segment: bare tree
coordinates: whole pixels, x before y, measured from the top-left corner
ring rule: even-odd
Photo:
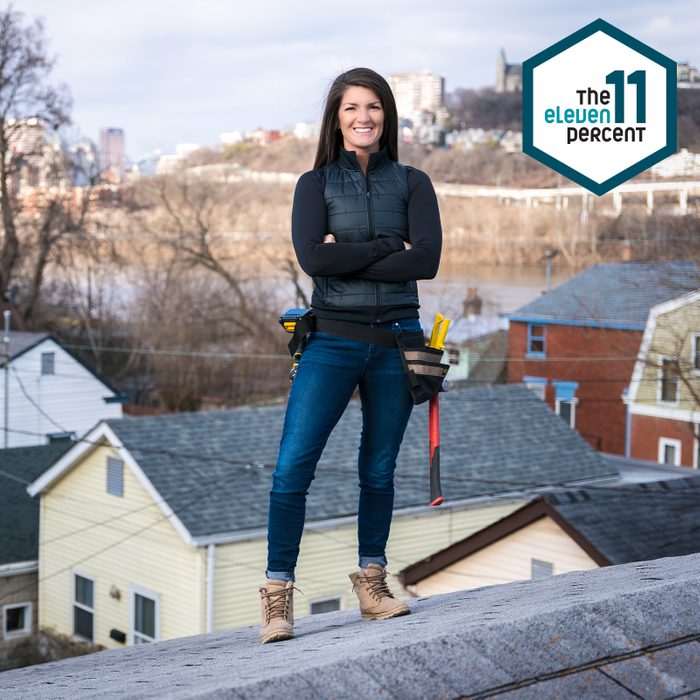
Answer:
[[[235,321],[237,304],[224,280],[202,268],[184,269],[175,256],[164,256],[159,262],[142,270],[133,301],[133,309],[130,321],[132,342],[141,349],[130,356],[130,375],[137,378],[140,386],[151,387],[142,398],[146,403],[155,404],[172,411],[197,410],[207,403],[229,406],[261,399],[266,400],[282,395],[288,385],[287,374],[290,365],[281,344],[287,339],[281,331],[277,331],[277,343],[261,345],[240,337],[240,328]]]
[[[286,248],[275,241],[268,241],[255,229],[258,225],[253,216],[249,218],[250,229],[246,231],[231,231],[237,220],[237,207],[250,201],[251,191],[183,172],[177,175],[154,178],[142,185],[134,197],[142,208],[132,216],[132,226],[142,237],[144,232],[163,251],[174,257],[180,270],[201,269],[214,275],[226,285],[231,301],[219,322],[227,322],[237,329],[238,334],[263,343],[274,342],[279,332],[268,322],[279,310],[275,307],[276,295],[265,287],[263,267],[269,258],[269,249]]]
[[[70,99],[66,86],[52,87],[46,82],[55,61],[47,55],[43,23],[39,19],[25,26],[23,15],[10,7],[0,13],[0,216],[2,220],[2,238],[0,242],[0,291],[9,289],[20,263],[22,235],[20,218],[21,206],[13,180],[22,164],[29,157],[38,155],[35,150],[38,144],[22,144],[28,130],[36,125],[53,132],[69,122]],[[57,213],[57,202],[50,202],[45,211],[49,217],[39,228],[39,244],[44,247],[39,252],[32,287],[39,289],[49,251],[54,241],[52,234],[53,226],[47,223]]]

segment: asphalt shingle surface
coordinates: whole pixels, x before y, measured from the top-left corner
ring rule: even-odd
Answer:
[[[11,331],[10,336],[10,359],[13,359],[43,340],[50,337],[50,334],[43,332],[29,332]]]
[[[470,341],[466,345],[473,346],[480,357],[470,370],[466,383],[467,386],[480,386],[498,383],[506,383],[507,377],[508,331],[500,330]]]
[[[0,697],[51,700],[55,698],[186,698],[275,699],[291,697],[326,699],[371,697],[403,700],[470,697],[537,698],[670,698],[700,690],[697,653],[700,636],[700,554],[591,570],[410,601],[412,615],[380,622],[360,622],[357,610],[307,617],[297,622],[295,640],[260,646],[256,628],[250,627],[94,654],[65,661],[9,671],[0,676]]]
[[[4,449],[0,449],[0,565],[12,563],[36,560],[38,555],[39,497],[31,498],[26,491],[26,485],[41,474],[72,445],[67,442],[55,442],[47,445]]]
[[[548,494],[545,498],[564,518],[614,564],[672,556],[678,556],[700,551],[700,477],[695,477],[635,485],[629,484],[615,488],[582,489],[574,492]]]
[[[194,537],[266,527],[267,501],[281,433],[285,406],[273,406],[216,412],[116,419],[107,421],[162,496]],[[536,484],[574,482],[616,475],[616,471],[527,388],[519,384],[455,390],[441,396],[441,468],[445,500],[456,500],[497,493],[510,492]],[[316,472],[307,503],[307,521],[354,515],[357,511],[357,459],[361,428],[360,403],[352,401],[330,438]],[[415,408],[398,458],[395,508],[426,505],[428,496],[428,404]]]
[[[562,320],[632,326],[643,330],[650,309],[655,305],[700,288],[700,265],[691,261],[670,261],[655,263],[603,263],[589,267],[555,289],[518,309],[508,317],[516,321],[520,317],[531,317],[554,321]]]

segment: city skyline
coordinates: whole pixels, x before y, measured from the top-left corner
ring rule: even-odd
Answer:
[[[76,131],[97,142],[101,128],[116,127],[124,129],[127,155],[134,161],[155,149],[172,154],[177,142],[216,146],[221,132],[262,128],[291,130],[295,123],[318,120],[329,82],[340,72],[357,65],[368,65],[388,77],[390,73],[427,70],[445,78],[445,90],[494,86],[499,49],[504,48],[509,61],[518,63],[600,16],[679,62],[699,63],[696,41],[700,28],[697,0],[604,2],[592,0],[583,8],[536,0],[526,5],[508,0],[485,4],[464,0],[439,0],[429,5],[415,0],[391,0],[372,7],[363,25],[354,28],[355,15],[346,6],[312,0],[300,5],[284,4],[278,0],[254,7],[235,6],[222,0],[204,0],[196,7],[188,3],[97,2],[86,5],[75,0],[53,3],[48,0],[24,0],[18,9],[25,14],[25,20],[44,17],[50,53],[58,58],[52,81],[68,83],[74,102],[72,113]]]

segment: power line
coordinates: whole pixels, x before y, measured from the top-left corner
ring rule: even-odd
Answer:
[[[86,557],[44,577],[40,580],[42,581],[64,572],[126,541],[150,529],[159,523],[167,519],[167,516],[162,516],[152,523],[141,528],[132,533],[128,533],[127,536],[98,551],[91,554]],[[569,488],[576,485],[564,482],[556,483],[538,484],[531,482],[525,482],[510,480],[480,479],[472,478],[446,477],[446,481],[451,480],[455,480],[482,483],[492,483],[515,485],[525,493],[527,493],[527,489],[523,489],[524,486],[532,488],[539,489],[555,486]],[[153,507],[157,502],[152,503],[142,508],[110,518],[100,523],[92,523],[87,527],[53,539],[43,543],[48,544],[67,537],[71,537],[81,532],[101,526],[108,526],[112,523],[148,507]],[[195,457],[208,461],[220,461],[229,462],[241,467],[240,460],[233,460],[222,458],[199,455],[183,455],[179,454],[178,457],[189,458]],[[626,489],[626,491],[634,493],[645,493],[649,494],[674,493],[678,494],[682,489],[664,492],[658,491],[647,491],[635,489]],[[338,544],[350,547],[347,543],[344,543],[321,531],[316,530],[315,533],[332,541]],[[324,467],[323,471],[351,475],[356,476],[356,472],[348,470],[330,470]],[[186,510],[200,500],[199,494],[190,505],[179,506],[179,512]],[[172,451],[154,450],[150,450],[146,449],[141,451],[172,455]],[[700,495],[700,492],[692,491],[689,489],[683,489],[683,491],[688,493],[679,495]],[[609,492],[614,490],[623,491],[620,488],[599,486],[598,488],[607,490]],[[424,479],[425,475],[412,474],[407,475],[399,475]],[[264,512],[262,507],[251,504],[252,507],[259,512]],[[504,498],[507,496],[502,492],[496,492],[496,495]],[[4,473],[2,474],[16,480],[19,480],[11,474]],[[220,489],[221,485],[219,480],[217,480],[216,488]],[[579,483],[579,488],[588,488],[593,485],[581,486]],[[395,557],[391,558],[402,563],[402,562]],[[411,562],[403,562],[407,565]],[[483,496],[488,494],[477,494]],[[99,443],[89,443],[97,445]],[[208,490],[211,485],[207,485]],[[166,502],[163,498],[161,502]],[[83,440],[85,443],[90,441]],[[513,498],[512,494],[509,498]]]
[[[539,483],[510,480],[482,479],[464,477],[450,477],[445,474],[445,482],[454,481],[466,481],[472,483],[510,485],[525,493],[529,490],[540,490],[553,487],[568,488],[575,484],[564,482],[554,483],[556,482]],[[214,461],[228,463],[240,467],[250,467],[250,461],[242,460],[232,460],[229,458],[222,458],[215,456],[207,456],[199,454],[185,454],[168,450],[158,450],[146,448],[140,448],[140,452],[155,453],[168,456],[179,459],[190,459],[195,458],[201,460],[212,462]],[[80,530],[71,532],[53,539],[44,544],[51,543],[67,537],[71,537],[81,532],[101,526],[110,526],[110,524],[141,510],[153,505],[149,504],[141,509],[137,509],[131,513],[121,514],[108,519],[98,524],[93,522],[88,526]],[[160,517],[153,523],[142,528],[111,545],[116,546],[142,532],[146,531],[157,524],[167,518],[167,516]],[[107,547],[46,577],[42,580],[66,571],[95,556],[96,556],[110,548]],[[683,489],[684,493],[678,493],[682,490],[677,490],[667,491],[663,493],[673,493],[677,495],[700,495],[700,492],[692,491],[689,489]],[[324,467],[323,470],[328,473],[346,474],[356,476],[356,472],[348,470],[335,470]],[[399,474],[398,477],[420,478],[424,479],[425,475],[413,474]],[[656,491],[647,491],[636,489],[631,490],[627,488],[627,491],[635,493],[662,493]],[[45,416],[55,425],[64,432],[66,432],[64,428],[44,413]],[[103,443],[94,443],[83,438],[76,442],[84,442],[101,447]],[[0,474],[14,480],[18,480],[15,476],[5,472]],[[504,496],[502,491],[495,494],[475,494],[480,496],[491,495],[497,495]],[[30,397],[28,397],[25,390],[18,377],[21,387],[30,401],[34,403]],[[253,508],[259,512],[263,512],[261,507],[253,506]],[[118,448],[126,447],[124,445],[112,446]],[[600,487],[598,488],[606,488],[610,493],[611,487]],[[329,537],[332,542],[336,538]],[[317,532],[322,536],[326,533]],[[180,512],[183,510],[183,506],[179,508]],[[617,489],[619,492],[623,489]],[[164,498],[161,502],[165,502]]]
[[[581,484],[581,478],[557,482],[532,482],[525,480],[490,479],[443,474],[443,480],[491,485],[507,485],[521,489],[540,490],[548,488],[579,489],[600,489],[608,491],[614,489],[631,493],[663,493],[672,494],[685,493],[700,496],[700,485],[697,491],[690,489],[674,489],[664,492],[658,492],[641,489],[590,484]],[[179,460],[194,460],[202,462],[225,464],[242,469],[247,474],[253,466],[275,469],[276,465],[252,459],[242,460],[221,456],[145,447],[139,446],[138,451],[142,453],[164,456]],[[321,465],[321,472],[335,474],[357,476],[357,471],[346,469],[336,469]],[[396,478],[413,478],[426,479],[427,470],[426,474],[408,473],[397,473]],[[91,441],[84,438],[76,438],[73,443],[84,443],[97,447],[104,447],[104,443]],[[129,447],[123,444],[110,446],[114,449],[125,449],[129,452]],[[483,496],[492,496],[503,495],[502,491],[476,495]],[[38,436],[42,434],[10,429],[11,432],[17,432]],[[7,475],[16,479],[13,475],[0,471],[0,475]],[[448,466],[451,460],[445,460],[444,466]],[[695,474],[689,473],[688,478],[692,478]],[[32,482],[22,481],[27,485]]]
[[[65,343],[61,341],[59,346],[69,349],[119,353],[129,353],[164,356],[213,358],[228,359],[270,359],[291,361],[289,354],[236,352],[183,350],[177,349],[159,349],[129,346],[100,346]],[[617,361],[642,359],[639,354],[631,355],[582,356],[552,355],[542,358],[530,358],[519,356],[500,358],[485,358],[479,361],[494,361],[523,362],[527,363],[553,361],[561,362],[584,361]],[[469,338],[456,345],[465,345],[478,338]]]

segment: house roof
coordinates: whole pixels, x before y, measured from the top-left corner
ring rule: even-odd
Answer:
[[[45,340],[51,338],[51,334],[44,332],[32,332],[10,331],[10,359],[13,360]]]
[[[700,476],[659,482],[569,490],[557,490],[544,494],[504,518],[460,541],[404,569],[400,574],[405,585],[413,584],[496,542],[543,517],[551,517],[596,563],[603,566],[700,552],[700,509],[697,504],[700,493]]]
[[[282,406],[240,408],[226,411],[112,419],[104,422],[194,539],[267,527],[267,501],[286,407]],[[455,390],[441,396],[441,470],[445,500],[453,501],[522,490],[536,484],[585,481],[618,475],[601,457],[528,389],[520,384]],[[352,401],[328,442],[307,500],[307,522],[356,515],[357,509],[356,469],[361,427],[360,402]],[[428,404],[415,408],[406,433],[397,467],[395,509],[428,505]],[[61,476],[61,469],[34,487],[39,491]],[[64,460],[66,469],[71,467],[69,454]]]
[[[700,264],[690,261],[670,261],[654,263],[603,263],[594,265],[579,273],[561,285],[508,315],[509,320],[548,323],[560,323],[640,330],[644,330],[649,311],[653,306],[700,287]]]
[[[632,483],[637,484],[656,481],[688,478],[688,467],[679,467],[648,460],[633,458],[604,452],[600,455],[612,467],[620,473],[620,483]]]
[[[700,551],[700,509],[697,502],[700,497],[700,477],[694,477],[619,487],[584,489],[577,492],[555,492],[544,497],[553,508],[613,564],[690,554]]]
[[[700,554],[571,573],[408,601],[412,614],[374,624],[362,623],[357,609],[310,616],[295,621],[295,640],[262,646],[255,626],[111,650],[2,673],[2,686],[8,697],[85,700],[97,697],[144,698],[194,698],[217,697],[269,699],[288,697],[323,699],[361,697],[421,699],[456,698],[646,698],[690,697],[699,686],[700,638]]]
[[[72,443],[59,441],[46,445],[4,449],[0,450],[0,565],[36,560],[38,553],[39,499],[30,497],[26,491],[26,484],[37,477],[71,447]]]
[[[78,355],[64,345],[55,337],[49,333],[43,332],[32,332],[10,331],[10,359],[14,360],[46,340],[50,340],[60,346],[62,350],[89,372],[107,388],[115,394],[119,394],[118,390],[107,380],[101,376],[84,360]]]
[[[506,330],[499,330],[471,340],[464,344],[468,347],[473,347],[479,355],[478,359],[470,370],[466,382],[466,386],[479,386],[487,384],[505,383],[507,379],[508,334]]]

